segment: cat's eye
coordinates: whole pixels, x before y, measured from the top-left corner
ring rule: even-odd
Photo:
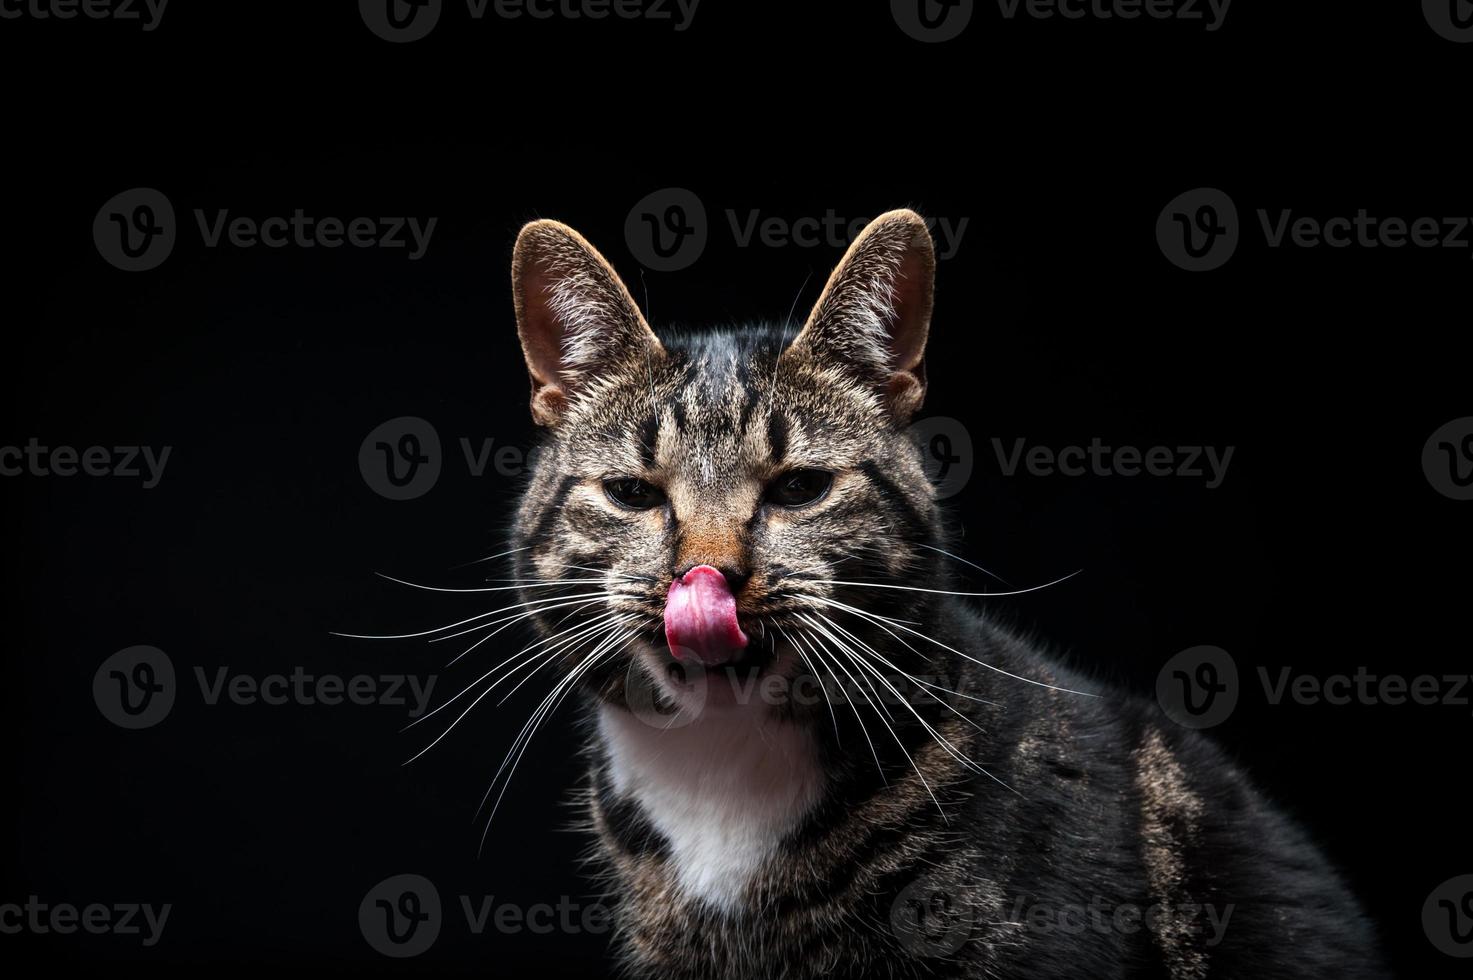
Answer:
[[[788,472],[780,476],[769,486],[766,497],[768,501],[785,507],[802,507],[818,502],[826,495],[832,484],[832,474],[826,471],[814,469],[801,469]]]
[[[665,502],[665,495],[660,488],[637,478],[619,478],[604,481],[603,486],[608,497],[622,507],[638,510],[646,510],[659,506]]]

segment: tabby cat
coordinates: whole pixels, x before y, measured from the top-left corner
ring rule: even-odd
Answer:
[[[519,336],[531,376],[531,414],[547,435],[516,519],[512,562],[563,693],[585,701],[590,740],[586,811],[617,906],[616,948],[627,973],[658,978],[954,977],[1037,978],[1380,977],[1372,932],[1341,880],[1302,831],[1268,805],[1217,747],[1140,701],[1068,671],[958,599],[947,529],[908,427],[923,401],[935,262],[931,238],[920,216],[902,209],[876,218],[851,245],[800,331],[776,327],[655,334],[611,265],[569,226],[541,219],[522,228],[513,256],[513,285]]]

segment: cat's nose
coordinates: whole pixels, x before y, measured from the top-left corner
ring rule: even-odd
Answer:
[[[715,566],[715,570],[721,573],[731,594],[735,595],[740,592],[751,577],[751,573],[731,565],[726,566]],[[698,561],[678,570],[675,576],[675,580],[682,580],[695,568],[705,564]]]

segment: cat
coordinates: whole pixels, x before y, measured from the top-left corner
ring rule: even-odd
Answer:
[[[586,703],[588,777],[581,793],[598,868],[616,899],[615,946],[621,969],[635,976],[665,978],[951,977],[1346,978],[1383,976],[1373,931],[1340,878],[1302,831],[1268,804],[1215,744],[1168,721],[1152,703],[1101,687],[979,614],[955,594],[950,534],[907,427],[923,403],[935,273],[933,241],[917,213],[900,209],[875,218],[850,245],[803,326],[654,333],[610,263],[571,227],[544,219],[524,226],[513,249],[512,278],[518,333],[531,381],[531,415],[546,436],[516,516],[511,562],[561,689]]]

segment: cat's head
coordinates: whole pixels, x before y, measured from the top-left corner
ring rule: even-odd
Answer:
[[[901,209],[878,217],[851,244],[801,330],[773,327],[655,335],[612,266],[577,231],[554,221],[536,221],[521,229],[513,259],[513,286],[520,339],[530,374],[532,415],[548,435],[517,518],[514,559],[545,644],[541,651],[610,703],[624,702],[628,680],[642,670],[670,698],[688,695],[689,673],[667,669],[678,663],[703,673],[707,704],[733,701],[714,679],[788,678],[815,673],[827,683],[847,667],[843,648],[878,641],[887,627],[872,617],[904,614],[936,566],[937,513],[933,491],[907,427],[925,395],[924,351],[932,309],[934,247],[921,217]]]

